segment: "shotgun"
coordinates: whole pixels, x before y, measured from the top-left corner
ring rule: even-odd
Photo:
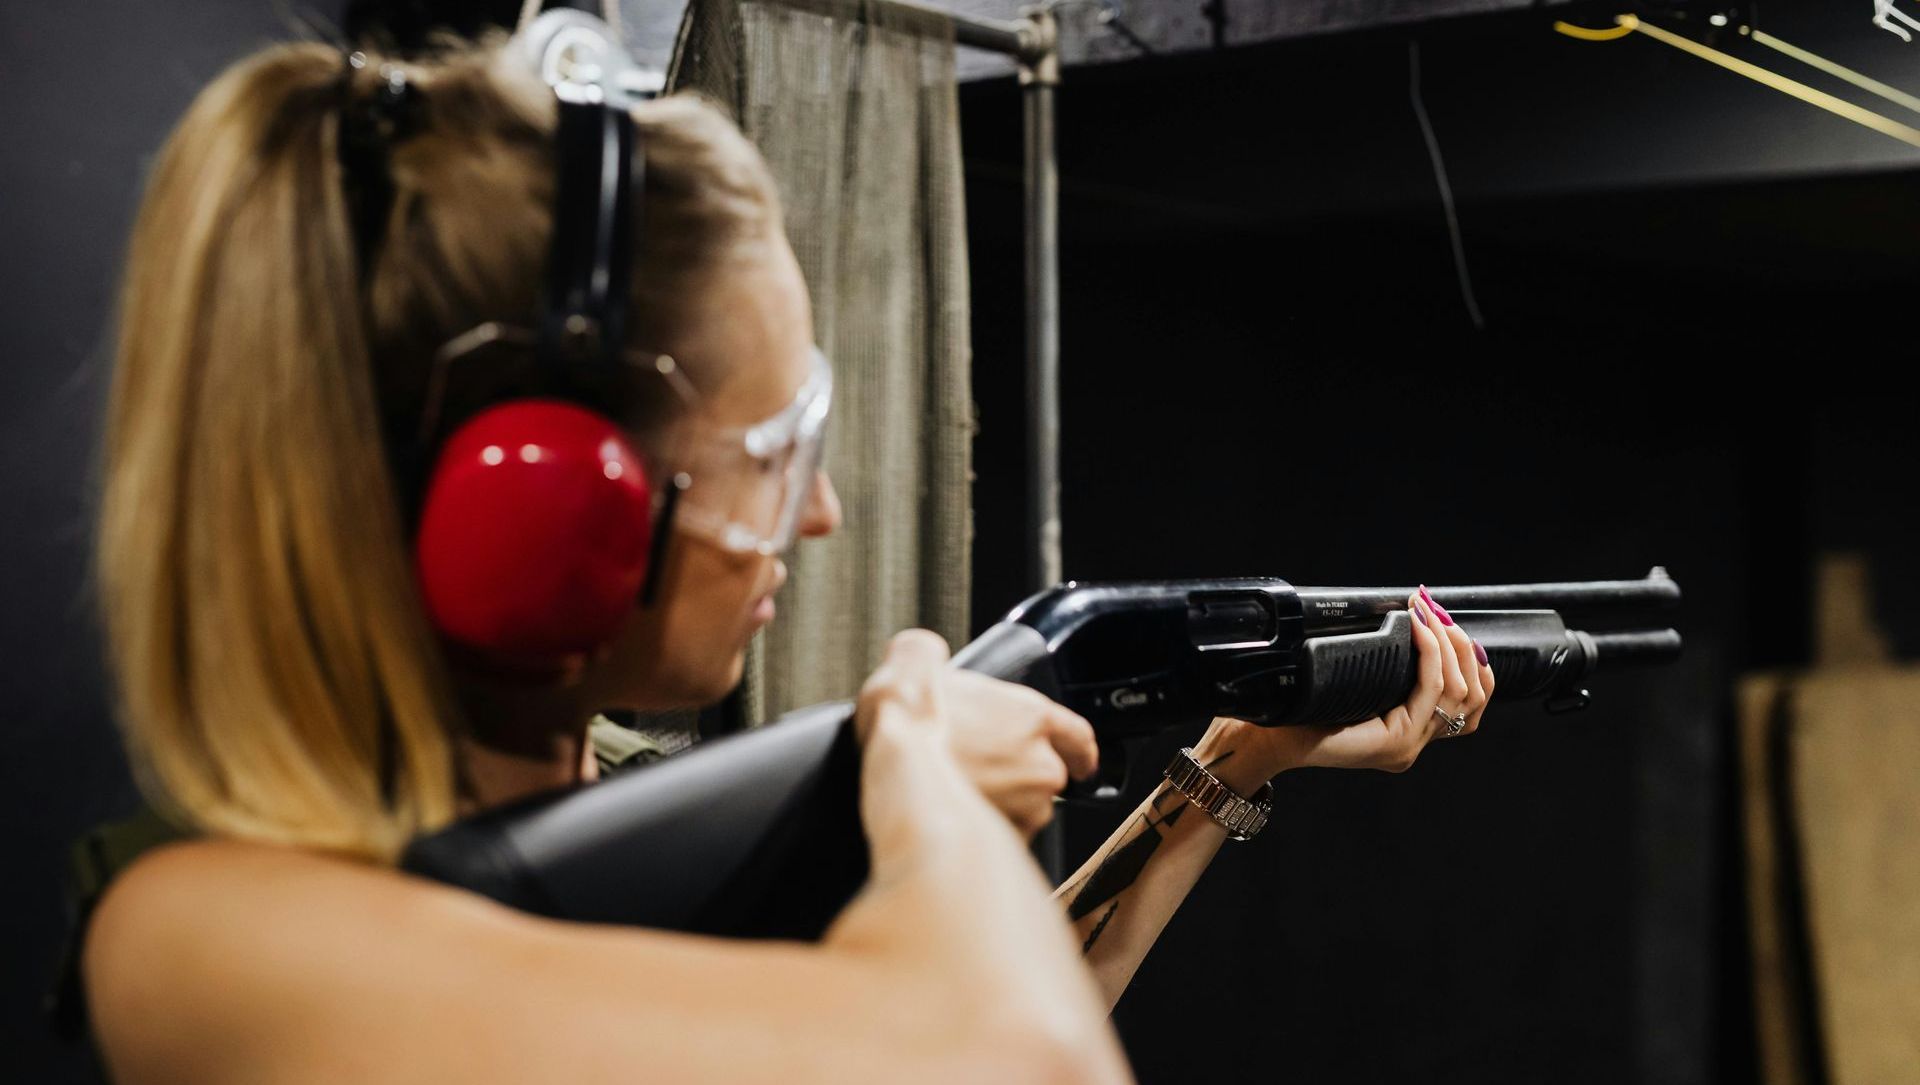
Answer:
[[[767,726],[717,740],[592,785],[539,796],[481,814],[415,840],[402,857],[402,868],[549,917],[741,937],[817,938],[865,881],[868,854],[858,814],[859,750],[852,729],[852,702],[840,701],[794,711]],[[1412,588],[1297,587],[1275,577],[1063,584],[1032,596],[954,655],[952,665],[1030,686],[1088,718],[1101,744],[1101,772],[1074,797],[1111,800],[1122,793],[1128,741],[1227,715],[1267,726],[1353,723],[1401,705],[1416,681],[1417,659],[1405,604]],[[1679,605],[1679,585],[1659,567],[1638,580],[1428,588],[1429,592],[1482,644],[1496,677],[1496,700],[1541,699],[1550,713],[1575,711],[1591,703],[1586,681],[1603,667],[1664,663],[1678,657],[1681,637],[1661,616]]]

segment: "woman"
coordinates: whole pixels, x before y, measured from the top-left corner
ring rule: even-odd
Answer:
[[[117,879],[93,913],[82,968],[96,1036],[119,1082],[761,1080],[1122,1081],[1128,1070],[1104,1014],[1227,831],[1162,787],[1064,889],[1065,923],[1022,846],[1068,775],[1091,772],[1096,752],[1087,722],[1028,690],[945,668],[946,645],[925,630],[901,633],[861,692],[856,717],[873,877],[819,945],[747,943],[540,920],[394,871],[390,860],[410,836],[461,815],[595,776],[586,723],[601,708],[653,709],[713,701],[738,681],[745,646],[786,574],[778,556],[723,545],[707,526],[765,498],[759,465],[716,438],[780,413],[805,393],[813,357],[808,301],[764,166],[738,133],[696,101],[664,99],[634,111],[646,159],[643,219],[634,269],[632,346],[674,356],[694,392],[685,399],[636,393],[625,420],[646,458],[690,477],[652,605],[636,609],[613,644],[540,681],[493,671],[445,651],[424,618],[405,545],[418,494],[387,457],[427,412],[434,356],[443,344],[490,320],[524,324],[535,311],[551,217],[553,97],[491,45],[405,68],[418,100],[385,151],[378,230],[355,230],[368,181],[339,168],[342,125],[391,82],[318,46],[285,46],[240,62],[202,92],[156,162],[130,248],[109,427],[98,571],[129,742],[153,798],[201,837],[148,854]],[[1464,633],[1413,598],[1423,680],[1406,707],[1354,728],[1265,730],[1223,719],[1210,727],[1196,754],[1241,796],[1296,764],[1405,768],[1454,712],[1476,725],[1493,681]],[[828,479],[816,473],[797,531],[831,533],[840,514]]]

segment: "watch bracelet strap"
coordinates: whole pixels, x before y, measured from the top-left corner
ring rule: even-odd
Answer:
[[[1267,783],[1250,799],[1238,795],[1198,762],[1191,747],[1186,747],[1177,752],[1162,776],[1190,802],[1227,830],[1230,840],[1245,841],[1255,835],[1266,825],[1271,813],[1272,785]]]

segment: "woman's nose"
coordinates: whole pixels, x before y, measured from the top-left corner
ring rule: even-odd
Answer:
[[[804,537],[820,537],[832,533],[841,524],[842,514],[840,501],[825,470],[816,471],[811,491],[798,526],[798,534]]]

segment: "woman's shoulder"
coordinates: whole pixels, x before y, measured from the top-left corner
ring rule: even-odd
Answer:
[[[408,935],[471,906],[461,896],[382,867],[295,848],[218,839],[196,839],[152,849],[115,878],[99,901],[86,932],[81,967],[89,1020],[110,1066],[197,1067],[186,1079],[224,1076],[203,1060],[220,1056],[230,1071],[237,1023],[267,1045],[298,1025],[301,1010],[332,998],[343,983],[377,981],[385,967],[404,967],[394,947]]]
[[[208,940],[242,939],[278,930],[291,913],[321,914],[347,903],[364,906],[367,895],[409,894],[409,880],[377,866],[296,848],[216,838],[197,838],[170,843],[148,850],[120,872],[102,894],[91,921],[87,942],[88,961],[119,959],[113,951],[127,943],[140,948],[135,957],[149,958],[183,938],[200,947]]]
[[[139,857],[112,881],[96,906],[87,933],[84,956],[86,980],[97,1004],[103,979],[111,986],[127,971],[144,976],[166,973],[169,962],[198,967],[239,954],[259,953],[278,943],[320,943],[373,929],[399,933],[412,924],[446,919],[448,913],[491,907],[485,902],[376,864],[294,847],[217,838],[197,838],[156,847]]]

